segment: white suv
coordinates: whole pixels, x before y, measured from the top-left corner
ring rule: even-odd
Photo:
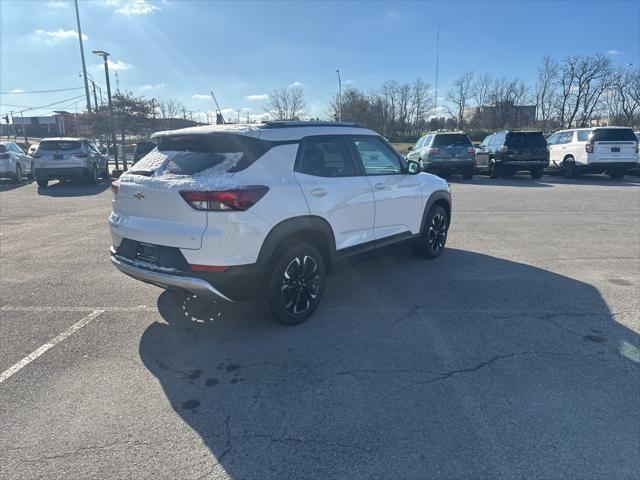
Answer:
[[[419,163],[405,160],[382,136],[357,124],[314,122],[274,122],[255,126],[250,125],[198,127],[154,134],[158,146],[113,184],[113,211],[109,218],[113,242],[110,259],[117,268],[134,278],[166,288],[183,290],[218,301],[248,300],[260,294],[276,319],[285,324],[297,324],[307,319],[317,307],[324,289],[325,277],[341,258],[404,240],[412,240],[416,252],[430,259],[439,256],[445,245],[451,214],[450,186],[438,177],[421,172]]]
[[[582,173],[607,173],[613,178],[618,179],[623,177],[629,169],[634,168],[638,162],[638,141],[631,128],[619,127],[597,127],[595,128],[583,128],[559,131],[549,137],[547,141],[550,157],[550,169],[562,169],[566,177],[574,178]]]

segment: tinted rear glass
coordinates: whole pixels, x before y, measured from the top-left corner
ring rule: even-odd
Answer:
[[[541,132],[514,132],[508,134],[507,138],[505,143],[509,146],[514,147],[529,147],[546,146],[546,140]]]
[[[6,145],[0,145],[0,153],[5,153],[7,150],[5,146]]]
[[[632,129],[628,128],[623,128],[619,129],[598,129],[594,130],[591,140],[594,141],[637,141]]]
[[[179,175],[192,175],[220,164],[225,161],[229,162],[228,172],[236,172],[245,169],[266,152],[270,147],[269,143],[250,137],[226,133],[220,134],[160,137],[158,148],[159,152],[185,152],[185,155],[177,155],[171,158],[165,167],[165,173]]]
[[[76,150],[81,148],[80,142],[74,141],[44,141],[39,144],[38,151],[72,150]]]
[[[435,136],[432,146],[445,146],[449,145],[462,146],[471,146],[471,142],[466,134],[439,134]]]

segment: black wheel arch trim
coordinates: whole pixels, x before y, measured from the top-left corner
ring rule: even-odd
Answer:
[[[424,209],[420,232],[424,232],[424,230],[428,214],[430,210],[435,203],[439,201],[446,203],[448,207],[447,218],[447,228],[451,225],[452,209],[452,204],[451,195],[449,191],[443,190],[438,190],[433,192],[428,199]]]
[[[256,262],[261,269],[266,269],[282,242],[297,235],[308,233],[312,233],[320,235],[323,240],[324,247],[318,248],[323,255],[326,255],[327,269],[328,271],[335,258],[336,254],[335,238],[332,228],[326,220],[318,216],[309,215],[305,215],[287,219],[275,225],[268,233],[262,245]]]

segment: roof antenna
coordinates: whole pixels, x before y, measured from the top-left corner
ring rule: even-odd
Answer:
[[[223,116],[218,104],[218,103],[214,94],[213,91],[210,91],[211,94],[214,101],[216,105],[216,115],[221,119],[222,123],[222,124],[226,124],[226,123]]]

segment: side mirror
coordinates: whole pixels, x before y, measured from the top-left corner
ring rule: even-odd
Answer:
[[[422,170],[421,165],[419,162],[412,160],[408,160],[407,163],[407,172],[410,176],[411,175],[419,174]]]
[[[412,145],[411,147],[410,145],[408,148],[408,151],[412,151],[413,149]]]

